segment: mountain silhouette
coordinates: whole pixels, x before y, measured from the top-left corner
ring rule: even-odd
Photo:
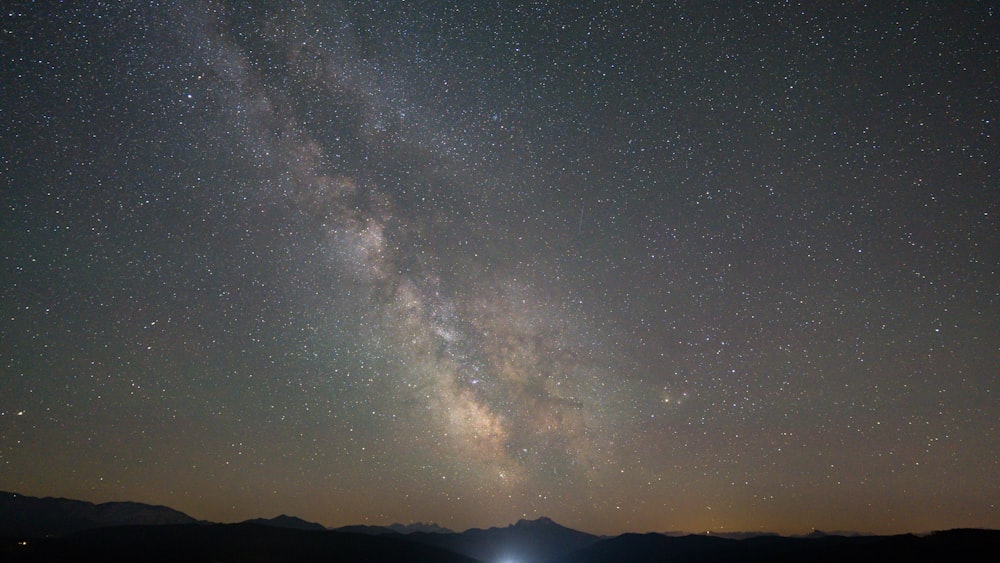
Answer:
[[[543,517],[535,520],[520,520],[511,526],[482,529],[470,529],[461,533],[447,534],[432,534],[416,533],[406,536],[413,541],[437,546],[484,561],[502,561],[506,560],[522,562],[545,561],[565,553],[580,549],[598,540],[598,536],[571,529],[560,525],[548,518]]]
[[[350,525],[331,529],[338,532],[377,536],[389,534],[399,534],[401,533],[387,526],[369,525]]]
[[[244,521],[243,523],[302,530],[322,531],[327,529],[323,525],[316,523],[307,521],[297,517],[282,514],[276,517],[268,519],[258,518]]]
[[[562,526],[547,517],[541,517],[534,520],[521,520],[509,526],[484,529],[474,528],[458,533],[434,525],[432,531],[419,530],[422,525],[400,526],[349,526],[338,528],[335,531],[380,536],[399,534],[415,542],[439,547],[484,561],[510,560],[522,562],[547,560],[567,552],[579,549],[596,541],[599,537]]]
[[[405,524],[395,523],[388,526],[386,528],[394,532],[402,534],[410,534],[419,532],[424,533],[455,533],[454,531],[440,526],[436,524],[432,523],[416,522],[418,523]]]
[[[756,563],[788,563],[806,561],[817,563],[830,563],[846,561],[883,562],[891,561],[926,562],[995,562],[1000,544],[1000,530],[949,530],[922,536],[908,534],[889,536],[840,536],[802,537],[760,536],[739,540],[706,535],[670,536],[659,534],[628,534],[601,540],[587,547],[554,559],[551,563],[592,563],[612,561],[619,563],[643,563],[669,560],[673,563],[718,563],[736,561]]]
[[[924,535],[903,534],[890,536],[813,534],[796,537],[769,535],[726,537],[707,535],[624,534],[613,538],[600,537],[562,526],[548,518],[521,520],[509,526],[453,532],[432,524],[377,526],[351,526],[328,531],[322,525],[286,515],[231,524],[217,524],[199,521],[171,508],[130,502],[94,503],[58,498],[38,498],[12,493],[0,493],[0,562],[75,561],[234,562],[381,561],[454,563],[512,561],[520,563],[577,563],[604,562],[639,563],[668,560],[675,563],[737,561],[777,563],[798,561],[825,562],[844,561],[918,561],[994,561],[1000,548],[1000,530],[957,529]]]
[[[408,524],[395,523],[387,526],[359,525],[352,525],[335,528],[335,530],[340,531],[373,535],[391,534],[394,533],[406,535],[416,533],[454,534],[454,531],[440,526],[433,523],[427,523],[420,522]]]
[[[9,537],[20,537],[33,538],[62,535],[78,531],[111,526],[138,525],[194,524],[197,520],[179,511],[167,507],[131,502],[111,502],[96,504],[84,501],[59,498],[40,498],[9,492],[0,492],[0,534]]]
[[[314,531],[246,523],[234,524],[204,524],[110,527],[82,531],[60,538],[48,538],[37,540],[0,542],[0,561],[19,563],[42,561],[106,562],[197,563],[301,563],[323,561],[403,562],[424,563],[474,563],[474,559],[432,546],[406,541],[404,536],[375,536],[328,531]]]

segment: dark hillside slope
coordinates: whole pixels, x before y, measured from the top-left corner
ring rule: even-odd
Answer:
[[[59,498],[41,498],[0,491],[0,537],[39,538],[49,536],[57,536],[79,531],[109,526],[144,525],[194,524],[197,520],[179,511],[167,507],[131,502],[112,502],[97,504],[84,501]]]
[[[0,547],[0,560],[16,563],[32,563],[66,561],[85,562],[127,562],[142,561],[156,563],[187,562],[192,563],[294,563],[342,561],[438,563],[470,563],[476,560],[443,549],[408,541],[400,537],[375,536],[327,531],[311,531],[244,523],[240,524],[142,526],[110,527],[81,532],[64,537],[28,541],[26,546],[10,540]]]
[[[600,541],[590,546],[553,560],[553,563],[594,563],[612,561],[619,563],[640,563],[669,561],[673,563],[708,563],[737,561],[755,563],[778,563],[808,561],[816,563],[830,563],[847,561],[881,563],[894,561],[923,562],[991,562],[1000,560],[1000,530],[949,530],[922,536],[909,534],[892,536],[828,536],[817,538],[794,538],[771,536],[740,540],[703,536],[670,537],[658,534],[628,534]]]

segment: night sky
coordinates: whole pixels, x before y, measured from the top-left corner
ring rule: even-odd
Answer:
[[[4,2],[0,37],[0,490],[94,501],[127,500],[169,505],[199,518],[228,522],[286,513],[329,525],[430,521],[459,530],[545,516],[586,532],[856,530],[880,533],[1000,525],[1000,11],[993,2],[449,2],[274,2],[251,8],[244,2]]]

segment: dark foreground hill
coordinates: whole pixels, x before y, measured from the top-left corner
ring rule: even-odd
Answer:
[[[414,533],[407,536],[410,540],[440,547],[484,561],[540,562],[548,561],[561,555],[574,552],[594,543],[599,537],[562,526],[545,517],[534,520],[521,520],[510,526],[485,529],[471,529],[461,533],[446,534],[436,533]]]
[[[141,525],[192,524],[198,521],[179,511],[167,507],[130,502],[111,502],[99,504],[62,498],[41,498],[0,491],[0,536],[30,538],[65,535],[73,532],[110,526]]]
[[[890,536],[827,536],[815,538],[794,538],[775,536],[763,536],[741,540],[697,535],[674,537],[657,534],[627,534],[597,542],[585,548],[553,560],[553,563],[592,563],[613,561],[617,563],[640,563],[666,561],[673,563],[705,563],[726,562],[775,563],[808,561],[812,563],[855,562],[885,563],[898,561],[917,562],[991,562],[1000,560],[1000,530],[949,530],[922,536],[909,534]]]
[[[266,526],[304,530],[321,531],[327,529],[320,524],[304,520],[296,517],[283,514],[273,518],[268,519],[262,518],[257,518],[245,521],[246,524],[256,524]]]
[[[546,518],[522,520],[512,526],[452,532],[436,526],[351,527],[334,530],[290,516],[254,520],[236,524],[203,523],[167,507],[128,503],[95,504],[64,499],[28,497],[11,493],[0,493],[0,562],[25,563],[74,561],[93,562],[145,561],[158,562],[280,562],[289,563],[323,561],[412,562],[515,562],[519,563],[662,562],[818,562],[849,561],[870,562],[1000,561],[1000,530],[950,530],[927,535],[849,536],[822,534],[791,538],[772,535],[752,537],[674,536],[659,534],[627,534],[612,538],[602,538],[562,526]]]
[[[474,559],[436,547],[408,541],[400,537],[376,536],[329,531],[312,531],[255,524],[203,524],[111,527],[78,532],[64,537],[29,540],[5,540],[0,546],[0,560],[13,563],[84,562],[223,563],[249,563],[341,561],[438,563],[472,563]]]
[[[656,534],[630,534],[599,541],[578,550],[550,559],[534,559],[529,544],[514,546],[504,554],[495,553],[481,560],[444,548],[417,542],[404,535],[377,535],[327,531],[311,531],[243,523],[115,527],[89,530],[58,538],[0,541],[0,561],[15,563],[148,561],[158,563],[182,561],[196,563],[359,561],[374,562],[450,562],[500,561],[568,563],[609,562],[629,563],[648,562],[813,562],[991,562],[997,560],[1000,532],[984,530],[952,530],[919,537],[914,535],[810,538],[765,537],[740,540],[699,536],[672,537]]]

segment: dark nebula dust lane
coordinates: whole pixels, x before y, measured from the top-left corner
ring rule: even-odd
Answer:
[[[228,521],[286,513],[331,525],[432,521],[458,530],[544,516],[590,532],[842,529],[881,533],[1000,525],[997,442],[1000,293],[998,13],[986,3],[700,6],[671,3],[291,2],[270,6],[208,1],[137,6],[11,4],[0,13],[0,225],[0,489],[32,495],[164,503],[200,518]]]

